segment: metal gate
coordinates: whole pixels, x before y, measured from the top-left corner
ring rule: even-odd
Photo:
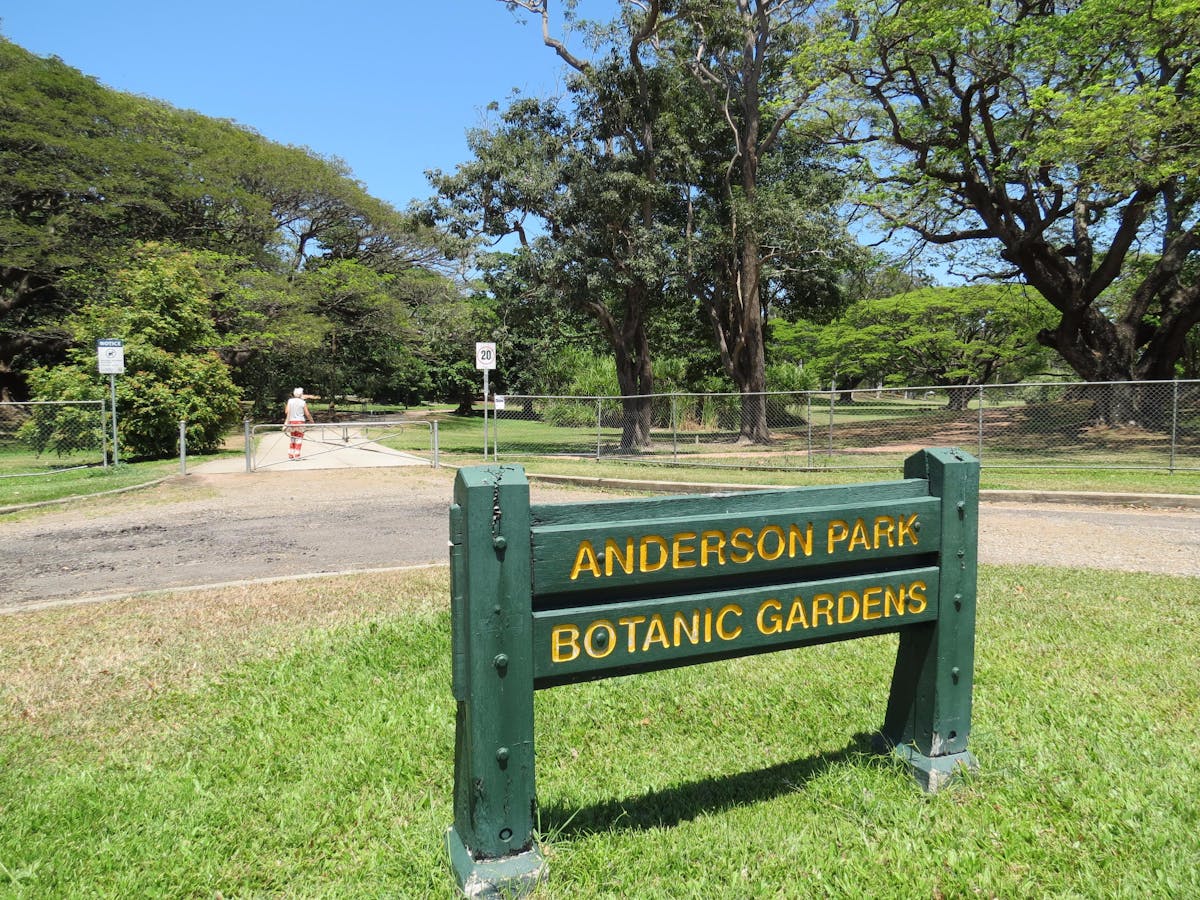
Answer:
[[[356,468],[415,465],[439,467],[437,422],[380,420],[353,421],[307,424],[301,427],[300,458],[289,458],[290,432],[295,427],[277,424],[252,424],[247,420],[245,426],[246,472],[276,469]]]

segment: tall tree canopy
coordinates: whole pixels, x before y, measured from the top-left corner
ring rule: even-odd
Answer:
[[[1110,0],[845,0],[851,45],[841,68],[867,115],[854,139],[865,143],[864,170],[874,186],[868,199],[885,221],[933,244],[977,250],[979,269],[1025,281],[1057,309],[1057,322],[1039,332],[1038,341],[1055,350],[1088,381],[1172,378],[1190,330],[1200,321],[1200,83],[1200,4],[1196,0],[1144,3]],[[1139,278],[1120,303],[1113,301],[1113,285],[1136,270]],[[1129,409],[1099,409],[1103,418],[1129,418]]]
[[[571,0],[562,3],[565,16],[593,40],[590,59],[551,33],[551,0],[502,0],[509,8],[530,11],[541,19],[543,40],[576,74],[569,81],[569,104],[523,100],[506,110],[503,149],[497,132],[477,148],[478,161],[438,184],[444,192],[461,197],[463,177],[475,184],[475,213],[490,229],[524,230],[524,223],[506,212],[516,207],[541,219],[546,228],[530,245],[546,263],[547,287],[576,303],[590,307],[613,349],[622,393],[641,396],[653,390],[650,334],[667,318],[683,323],[702,315],[715,342],[715,362],[744,395],[740,434],[747,441],[769,440],[761,392],[765,389],[765,324],[769,309],[788,312],[838,301],[839,266],[850,243],[831,212],[840,197],[840,183],[832,168],[818,164],[819,144],[799,128],[799,114],[812,83],[797,75],[797,52],[810,38],[810,4],[790,1],[721,3],[714,0],[621,2],[616,20],[603,24],[574,22]],[[626,402],[626,446],[643,446],[648,438],[649,403]],[[520,205],[532,189],[543,205]],[[517,148],[535,142],[532,154]]]
[[[260,410],[285,380],[318,376],[318,359],[353,359],[338,378],[325,378],[327,389],[410,398],[428,387],[426,364],[417,347],[427,339],[411,324],[422,305],[460,302],[448,276],[453,246],[436,232],[367,193],[341,161],[271,142],[247,128],[108,89],[57,59],[41,59],[0,38],[0,399],[27,395],[33,367],[63,363],[80,335],[74,316],[90,298],[71,285],[110,284],[133,250],[150,242],[198,252],[191,258],[209,295],[202,305],[211,327],[180,353],[216,351]]]

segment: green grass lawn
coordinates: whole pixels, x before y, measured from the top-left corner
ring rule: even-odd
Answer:
[[[175,459],[132,463],[122,463],[116,466],[85,468],[40,475],[24,475],[13,477],[0,477],[0,507],[21,505],[89,495],[139,485],[179,472],[179,460]]]
[[[881,723],[896,639],[880,637],[544,691],[536,696],[539,822],[551,878],[540,897],[1184,897],[1200,895],[1200,667],[1195,666],[1200,600],[1197,579],[1034,568],[986,567],[981,571],[972,749],[982,766],[978,775],[933,797],[922,794],[899,762],[869,754],[865,735]],[[0,897],[450,897],[455,895],[441,837],[450,820],[455,708],[450,691],[448,575],[442,569],[144,598],[106,605],[0,617]]]

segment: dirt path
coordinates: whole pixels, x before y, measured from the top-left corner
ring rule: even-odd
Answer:
[[[408,467],[186,476],[140,492],[97,498],[23,518],[0,518],[0,608],[238,580],[447,562],[448,519],[453,472]],[[1200,576],[1200,511],[1153,511],[1089,507],[1037,506],[985,503],[981,512],[980,557],[984,563],[1026,563],[1118,569]],[[610,495],[592,491],[532,484],[534,502],[574,502]]]

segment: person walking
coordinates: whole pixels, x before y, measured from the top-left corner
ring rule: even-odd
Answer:
[[[305,431],[305,422],[313,423],[314,419],[303,397],[303,389],[298,387],[293,390],[293,396],[287,400],[285,410],[285,420],[284,429],[290,436],[288,459],[299,459],[301,455],[301,446]]]

